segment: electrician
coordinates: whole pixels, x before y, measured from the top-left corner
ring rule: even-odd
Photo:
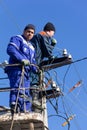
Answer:
[[[41,62],[44,58],[48,58],[48,60],[50,59],[54,60],[52,59],[55,58],[52,53],[53,50],[57,42],[55,38],[54,37],[55,32],[56,30],[54,25],[52,24],[54,23],[48,22],[47,22],[43,28],[44,29],[40,32],[34,35],[34,36],[31,40],[33,45],[35,49],[36,55],[35,54],[36,58],[36,61],[37,65],[40,65]],[[40,84],[39,83],[39,78],[37,74],[35,74],[31,73],[32,80],[31,85],[31,86],[36,85]]]
[[[17,99],[18,94],[18,90],[17,90],[19,87],[20,86],[20,88],[24,87],[25,89],[26,90],[19,90],[19,93],[23,93],[29,97],[30,97],[30,94],[28,89],[26,89],[27,88],[30,86],[30,78],[29,80],[30,75],[30,71],[36,72],[37,70],[35,66],[28,66],[31,64],[35,64],[35,50],[31,43],[31,41],[30,41],[34,35],[35,31],[35,26],[33,24],[29,24],[25,26],[24,30],[22,35],[19,35],[11,37],[10,41],[7,47],[7,53],[9,56],[9,64],[20,64],[24,65],[24,80],[21,84],[21,86],[20,83],[22,70],[22,66],[9,66],[5,68],[5,70],[8,76],[10,83],[10,87],[13,88],[18,88],[14,90],[12,90],[10,91],[10,95],[9,104],[11,108],[11,113],[14,113],[14,111]],[[28,101],[30,100],[25,100],[24,98],[20,97],[20,94],[19,94],[16,110],[17,113],[19,108],[21,113],[22,112],[31,111],[31,102]]]
[[[54,25],[52,24],[54,23],[48,22],[48,24],[47,22],[43,28],[43,31],[40,32],[35,35],[33,35],[35,36],[31,39],[36,52],[36,61],[38,65],[39,65],[44,58],[50,58],[48,59],[54,58],[52,54],[52,52],[54,48],[54,46],[55,46],[57,42],[56,39],[53,38],[54,35],[56,30]]]

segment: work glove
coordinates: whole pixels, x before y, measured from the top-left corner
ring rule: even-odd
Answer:
[[[52,38],[51,43],[52,46],[55,46],[57,44],[57,40],[54,38]]]
[[[22,62],[22,64],[26,66],[30,65],[30,61],[25,59],[23,59]]]

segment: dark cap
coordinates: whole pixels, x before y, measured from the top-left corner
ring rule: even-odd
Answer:
[[[51,30],[55,32],[55,26],[50,22],[49,22],[44,26],[43,30],[46,31],[50,31]]]
[[[31,29],[33,29],[35,32],[35,26],[33,24],[29,24],[25,26],[24,30]]]

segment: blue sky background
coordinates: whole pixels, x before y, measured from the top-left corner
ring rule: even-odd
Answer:
[[[23,29],[26,24],[31,23],[35,25],[36,27],[36,32],[38,32],[42,30],[44,25],[49,21],[53,23],[56,27],[56,31],[55,38],[56,38],[58,42],[54,51],[54,55],[58,55],[60,50],[66,48],[73,58],[73,61],[87,57],[87,5],[87,1],[85,0],[30,0],[0,0],[0,60],[1,64],[4,60],[8,60],[8,56],[6,52],[7,45],[11,36],[19,34],[22,34]],[[55,73],[53,69],[50,73],[52,76],[60,86],[61,90],[64,86],[64,92],[63,90],[64,95],[63,97],[59,97],[58,102],[58,114],[65,117],[65,109],[68,116],[74,114],[76,115],[74,119],[70,122],[70,130],[86,130],[87,128],[87,74],[87,70],[86,68],[87,60],[82,60],[82,61],[72,64],[69,69],[69,66],[64,66],[54,70],[57,72]],[[58,116],[55,116],[48,118],[49,128],[51,130],[68,130],[68,126],[62,127],[61,125],[65,120],[62,118],[57,115],[53,107],[50,104],[48,100],[48,115],[56,115]],[[9,102],[9,93],[7,92],[1,92],[0,95],[0,105],[4,105],[7,106],[9,105],[8,100]],[[81,86],[77,88],[70,93],[68,94],[69,89],[79,81],[79,79],[83,81]],[[3,87],[7,87],[10,85],[9,84],[8,80],[0,80],[0,86]],[[2,68],[0,70],[0,77],[5,77],[7,76],[4,72]],[[55,106],[55,100],[52,100],[52,102]]]

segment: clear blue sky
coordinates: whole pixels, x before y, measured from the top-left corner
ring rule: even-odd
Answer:
[[[45,23],[49,21],[54,23],[56,27],[56,31],[55,38],[57,39],[58,43],[56,46],[55,51],[55,55],[58,55],[58,48],[61,49],[66,48],[73,58],[73,61],[87,57],[87,5],[87,1],[85,0],[30,0],[13,0],[15,1],[9,0],[0,0],[0,60],[1,64],[4,60],[8,60],[8,56],[6,52],[7,45],[11,36],[19,34],[22,34],[23,29],[25,25],[29,23],[33,23],[36,27],[36,32],[38,32],[42,30]],[[58,114],[65,117],[64,111],[64,107],[68,116],[74,114],[76,115],[74,119],[70,122],[70,130],[86,130],[87,128],[87,100],[86,102],[87,96],[87,70],[86,68],[87,60],[85,60],[72,64],[68,71],[68,66],[61,67],[55,70],[57,73],[57,82],[61,83],[60,84],[61,89],[62,88],[64,83],[64,95],[62,99],[61,96],[58,100]],[[52,130],[68,130],[68,126],[62,127],[61,125],[65,120],[62,118],[58,116],[55,116],[48,118],[49,124],[49,129]],[[3,105],[8,106],[8,97],[9,93],[5,92],[7,93],[0,93],[0,105]],[[80,79],[83,81],[81,86],[75,89],[72,93],[68,94],[69,89],[79,81]],[[56,115],[56,113],[52,106],[48,102],[48,115]],[[0,86],[3,87],[9,86],[9,84],[8,80],[2,80],[4,81],[0,81]],[[0,77],[4,77],[8,76],[2,71],[4,70],[0,69]],[[54,70],[50,72],[55,78],[55,75]],[[55,100],[51,101],[55,104]]]

